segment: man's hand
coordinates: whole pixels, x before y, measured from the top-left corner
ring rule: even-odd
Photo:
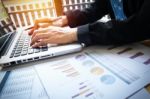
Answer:
[[[48,44],[65,44],[72,43],[76,41],[77,41],[77,29],[75,28],[69,28],[61,27],[51,26],[47,28],[42,28],[33,32],[32,38],[31,41],[31,46],[33,47],[37,47],[44,46]]]
[[[55,26],[62,27],[67,25],[68,23],[67,16],[59,16],[61,17],[51,18],[46,18],[36,19],[34,25],[34,27],[29,31],[29,35],[32,35],[34,31],[38,29],[39,28],[44,28],[50,26]]]

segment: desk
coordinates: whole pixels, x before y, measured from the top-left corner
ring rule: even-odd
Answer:
[[[10,87],[5,87],[3,93],[4,95],[0,98],[3,99],[20,99],[21,96],[21,99],[30,99],[28,98],[35,99],[47,99],[49,98],[44,88],[43,89],[43,84],[41,84],[41,80],[34,67],[35,65],[39,65],[40,63],[53,62],[56,60],[67,59],[65,58],[71,57],[79,53],[74,53],[69,55],[57,57],[56,58],[43,60],[32,63],[20,65],[17,67],[6,69],[9,70],[13,69],[11,76],[10,74],[10,79],[6,84],[7,86],[10,85],[8,86]],[[150,87],[147,87],[148,91]],[[17,88],[12,90],[11,90],[12,88]],[[9,93],[9,95],[5,95],[7,94]],[[114,49],[113,52],[115,52]],[[11,79],[12,78],[14,79]],[[14,93],[15,92],[17,93]]]
[[[150,47],[150,40],[147,40],[143,42],[143,44]]]
[[[150,94],[150,86],[149,84],[146,88]]]

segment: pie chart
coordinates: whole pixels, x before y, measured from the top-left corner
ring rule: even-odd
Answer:
[[[91,73],[95,75],[100,75],[104,73],[104,70],[101,68],[99,67],[95,67],[91,69]]]
[[[87,67],[94,66],[94,62],[90,60],[87,60],[83,62],[82,65]]]
[[[101,77],[100,80],[101,82],[108,85],[111,84],[115,83],[116,79],[111,75],[105,75]]]

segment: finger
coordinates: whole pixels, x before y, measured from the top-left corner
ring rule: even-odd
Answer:
[[[49,18],[42,18],[40,19],[36,19],[35,21],[35,25],[37,25],[39,23],[49,23],[53,21]]]
[[[29,30],[28,34],[31,35],[32,35],[34,31],[33,27],[31,30]]]
[[[51,23],[42,23],[44,24],[39,24],[40,29],[41,28],[45,28],[51,25]]]
[[[42,28],[38,30],[36,30],[32,33],[32,37],[33,39],[36,34],[45,33],[51,30],[50,28]]]
[[[42,46],[46,46],[47,45],[47,41],[49,40],[46,39],[45,39],[41,40],[41,41],[36,43],[33,45],[31,46],[34,48],[41,47]]]
[[[40,23],[53,23],[51,22],[56,21],[62,18],[63,17],[57,17],[55,18],[46,18],[36,19],[34,23],[35,23],[35,26],[39,24]]]
[[[40,19],[36,19],[34,23],[34,27],[30,30],[28,34],[31,35],[32,35],[35,30],[39,28],[39,25],[37,24],[42,23],[51,23],[51,20],[48,18],[44,18]]]
[[[38,25],[34,25],[30,30],[28,33],[30,35],[31,35],[35,32],[34,31],[38,29],[40,27]]]
[[[61,28],[62,24],[63,26],[62,21],[55,21],[51,24],[54,26],[60,26]]]
[[[52,25],[52,22],[56,21],[62,18],[63,17],[58,17],[56,18],[48,18],[36,19],[34,23],[34,27],[30,30],[28,34],[31,35],[32,35],[34,31],[40,27],[39,24],[40,23],[49,23],[45,26],[42,27],[46,27]]]
[[[48,38],[49,36],[49,34],[47,33],[44,33],[40,34],[36,34],[36,36],[32,39],[31,40],[31,44],[29,45],[32,45],[39,41],[39,40]]]

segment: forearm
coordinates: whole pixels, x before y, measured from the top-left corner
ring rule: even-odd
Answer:
[[[136,26],[136,21],[135,23],[129,22],[131,21],[124,22],[118,22],[114,20],[110,20],[112,21],[106,22],[108,23],[96,22],[92,24],[89,24],[78,27],[77,38],[78,36],[78,42],[80,43],[84,43],[88,46],[89,45],[98,44],[102,45],[115,44],[125,44],[140,41],[145,40],[149,38],[150,38],[150,33],[146,32],[149,31],[150,31],[150,29],[145,26],[141,24],[141,28],[138,27],[140,26]],[[134,20],[130,20],[132,21]]]

